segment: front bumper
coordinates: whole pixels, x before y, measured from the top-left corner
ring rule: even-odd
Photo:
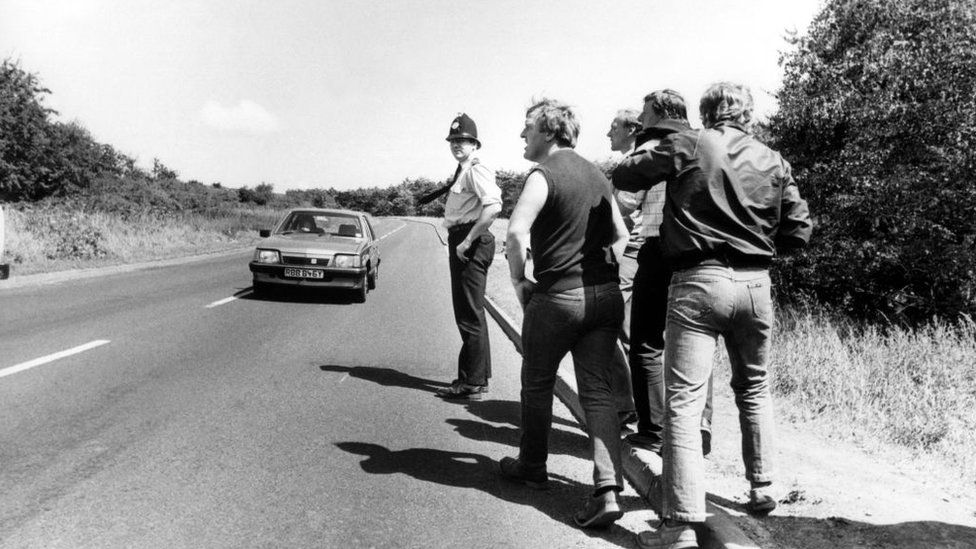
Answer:
[[[300,278],[284,277],[285,268],[293,268],[312,269],[307,266],[296,267],[291,265],[258,263],[250,262],[249,268],[253,275],[254,282],[258,283],[297,287],[323,288],[362,289],[364,282],[364,276],[367,272],[366,267],[356,268],[315,268],[316,271],[322,271],[324,278]]]

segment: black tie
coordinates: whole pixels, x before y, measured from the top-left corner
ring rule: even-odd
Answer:
[[[424,205],[434,200],[447,193],[456,181],[462,170],[462,166],[459,164],[450,182],[438,189],[421,197],[417,201],[417,205]]]

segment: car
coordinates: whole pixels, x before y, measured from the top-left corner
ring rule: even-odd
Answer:
[[[249,266],[253,279],[253,292],[259,295],[281,287],[326,288],[352,291],[357,302],[365,302],[368,291],[375,288],[379,272],[380,258],[377,236],[367,213],[348,210],[310,208],[298,208],[289,211],[273,229],[263,229],[258,233],[265,239],[257,246]]]

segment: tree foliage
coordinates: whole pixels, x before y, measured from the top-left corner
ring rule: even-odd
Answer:
[[[793,48],[781,60],[785,73],[783,87],[778,93],[779,110],[766,127],[774,143],[792,163],[795,176],[815,216],[816,228],[811,248],[779,270],[780,283],[791,292],[806,292],[825,302],[838,304],[855,315],[901,321],[976,313],[976,181],[976,4],[971,0],[829,0],[804,37],[793,38]]]

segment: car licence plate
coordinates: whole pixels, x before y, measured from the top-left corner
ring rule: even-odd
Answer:
[[[291,278],[303,278],[324,279],[324,273],[322,270],[312,269],[286,268],[284,271],[284,276]]]

